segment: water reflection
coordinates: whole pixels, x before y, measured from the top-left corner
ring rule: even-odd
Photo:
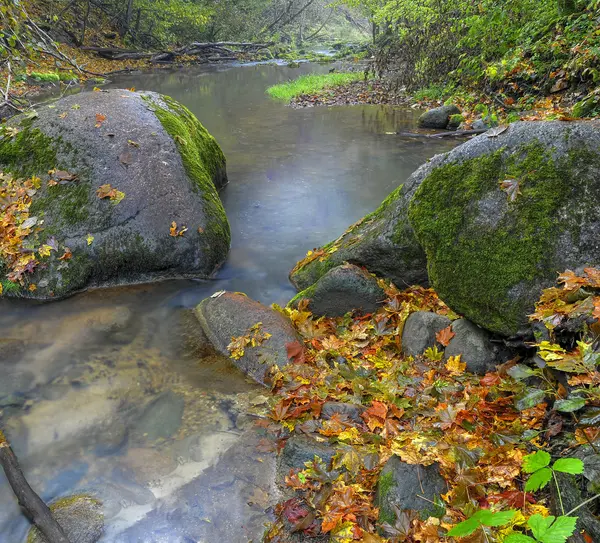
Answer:
[[[310,71],[326,72],[330,67],[304,64],[297,69],[268,65],[212,69],[200,68],[121,77],[113,86],[152,90],[171,95],[189,107],[219,141],[227,157],[230,183],[221,194],[231,225],[233,238],[230,257],[214,281],[172,281],[158,285],[92,292],[50,305],[0,301],[0,407],[9,436],[31,482],[47,500],[76,491],[88,491],[103,498],[107,523],[106,541],[245,541],[259,534],[264,517],[261,509],[249,505],[251,495],[268,493],[273,458],[256,452],[247,436],[239,442],[245,427],[239,419],[255,389],[223,359],[205,359],[194,349],[195,328],[186,310],[218,289],[240,290],[266,303],[284,303],[294,294],[286,276],[293,265],[308,250],[336,237],[350,224],[372,210],[421,163],[452,144],[444,142],[401,141],[387,132],[414,128],[417,114],[411,110],[372,106],[294,109],[270,100],[264,93],[268,86]],[[2,475],[0,479],[0,543],[23,542],[28,527]]]

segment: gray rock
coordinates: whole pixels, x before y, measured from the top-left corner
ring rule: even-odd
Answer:
[[[376,311],[386,296],[384,290],[379,286],[375,277],[357,266],[350,264],[346,264],[332,269],[323,276],[313,285],[300,293],[290,301],[290,306],[295,307],[303,300],[308,300],[308,309],[314,314],[320,316],[335,317],[342,316],[347,313],[354,310],[361,313],[372,313]]]
[[[450,319],[432,312],[422,311],[418,311],[411,314],[407,319],[404,326],[402,336],[402,349],[404,353],[410,356],[417,356],[422,354],[426,349],[439,344],[436,339],[436,334],[451,325]]]
[[[461,360],[466,363],[467,370],[478,375],[485,375],[486,373],[495,370],[497,350],[491,342],[489,333],[466,319],[460,319],[452,322],[452,330],[456,334],[450,341],[445,350],[445,359],[454,356],[461,355]]]
[[[323,404],[321,412],[321,417],[326,420],[330,419],[334,414],[338,414],[344,417],[344,416],[353,421],[359,423],[364,422],[360,415],[365,411],[365,407],[361,405],[340,402],[328,401]]]
[[[49,506],[58,522],[64,530],[69,541],[79,543],[95,543],[101,538],[104,532],[104,518],[102,504],[99,500],[86,495],[77,495],[59,499]],[[26,543],[47,543],[46,538],[35,528],[31,528]]]
[[[408,205],[422,178],[414,173],[406,182],[391,193],[378,209],[348,228],[344,234],[323,248],[324,252],[317,258],[310,257],[298,263],[290,274],[290,280],[298,290],[307,289],[331,269],[348,262],[364,267],[372,273],[391,280],[397,285],[428,285],[427,264],[425,254],[417,240],[408,220]],[[333,246],[336,250],[330,251]]]
[[[5,363],[14,363],[18,361],[25,351],[25,343],[21,340],[6,338],[0,338],[0,362]]]
[[[419,126],[423,128],[429,128],[444,129],[448,126],[451,115],[457,115],[461,113],[460,109],[454,105],[445,105],[427,111],[419,117]]]
[[[184,409],[184,400],[179,394],[169,391],[162,394],[148,405],[134,425],[132,429],[132,437],[136,440],[153,441],[160,438],[170,438],[180,427]]]
[[[305,462],[312,462],[317,455],[328,467],[337,451],[327,443],[317,441],[309,436],[301,435],[296,435],[289,438],[279,456],[277,463],[277,481],[281,486],[285,486],[285,477],[289,475],[291,469],[305,469]]]
[[[13,369],[11,368],[2,369],[3,374],[0,383],[0,407],[6,407],[10,405],[23,405],[25,400],[24,395],[32,386],[36,376],[31,372]]]
[[[569,269],[577,272],[600,261],[600,246],[596,235],[600,225],[600,121],[580,121],[576,122],[516,122],[504,130],[479,136],[432,160],[412,175],[413,183],[419,185],[410,203],[409,220],[416,237],[427,253],[429,277],[438,294],[453,310],[486,329],[508,336],[528,334],[528,318],[542,290],[555,284],[557,273]]]
[[[278,312],[253,300],[241,293],[225,292],[218,296],[205,299],[196,307],[195,312],[203,333],[218,352],[226,356],[231,356],[228,347],[233,338],[255,334],[250,329],[261,322],[256,333],[261,337],[270,333],[270,338],[263,340],[257,347],[246,346],[243,357],[231,360],[239,369],[261,384],[266,384],[271,369],[274,365],[282,367],[288,363],[287,344],[297,341],[301,341],[288,319]]]
[[[396,510],[412,510],[420,512],[423,517],[429,516],[436,512],[435,507],[430,501],[440,500],[440,495],[447,491],[447,484],[440,474],[438,464],[433,464],[429,466],[413,465],[402,462],[399,457],[393,456],[388,461],[381,472],[376,491],[376,502],[380,509],[380,521],[389,523],[393,525],[396,515]]]
[[[54,233],[56,248],[35,272],[25,276],[38,287],[34,293],[22,288],[18,296],[40,299],[56,299],[91,286],[134,283],[173,277],[210,277],[226,258],[230,240],[229,226],[217,190],[226,183],[225,159],[218,145],[188,109],[167,97],[155,93],[116,90],[87,92],[62,98],[51,109],[44,105],[40,106],[34,119],[21,115],[10,119],[9,124],[20,132],[14,137],[0,140],[0,168],[25,176],[36,175],[42,179],[42,186],[33,197],[30,215],[44,220],[44,230]],[[96,191],[105,183],[125,194],[124,199],[118,204],[107,198],[100,199]],[[58,185],[48,186],[49,170],[53,168],[78,176],[77,180],[61,181]],[[171,222],[176,222],[178,232],[185,226],[189,230],[180,236],[170,236]],[[60,259],[68,246],[74,255],[68,262]],[[105,119],[97,123],[96,114],[104,115]],[[41,232],[41,242],[51,237]],[[94,239],[88,243],[90,233]]]
[[[482,119],[478,119],[473,122],[472,127],[475,130],[487,130],[491,127]]]

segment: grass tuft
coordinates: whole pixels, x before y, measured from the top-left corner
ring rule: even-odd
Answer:
[[[356,81],[362,80],[364,76],[363,72],[342,72],[340,73],[316,74],[308,74],[291,81],[273,86],[267,89],[267,93],[273,98],[284,101],[289,101],[301,95],[308,94],[315,94],[323,90],[347,84]]]

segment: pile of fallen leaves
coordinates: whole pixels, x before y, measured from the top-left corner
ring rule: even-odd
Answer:
[[[335,446],[337,453],[329,465],[319,458],[289,472],[285,482],[295,496],[276,507],[277,520],[268,529],[265,541],[284,542],[293,534],[338,542],[435,542],[456,541],[446,534],[455,525],[483,509],[494,511],[519,509],[510,523],[500,528],[480,528],[462,542],[501,542],[508,534],[521,534],[532,515],[549,516],[548,494],[536,495],[524,491],[523,457],[543,448],[571,422],[570,414],[583,405],[559,405],[568,391],[558,382],[556,367],[530,368],[517,357],[482,377],[467,373],[459,356],[444,360],[443,352],[434,347],[415,359],[401,354],[402,329],[407,318],[413,311],[426,310],[457,318],[432,290],[414,287],[401,292],[386,284],[387,303],[375,314],[362,317],[316,318],[302,306],[297,310],[285,309],[305,343],[288,345],[290,364],[283,370],[276,370],[268,422],[259,422],[275,438],[276,448],[281,449],[290,435],[303,434]],[[437,465],[448,484],[448,491],[436,505],[437,515],[424,519],[409,511],[396,511],[396,523],[380,522],[375,490],[381,469],[393,454],[408,464]],[[575,311],[584,301],[567,301],[574,288],[597,287],[598,270],[589,270],[584,278],[563,274],[565,288],[546,291],[535,317],[552,322]],[[552,351],[562,357],[588,358],[588,366],[578,366],[571,379],[587,389],[585,405],[600,405],[598,357],[590,347],[582,354],[580,345],[570,355],[559,345]],[[325,421],[320,416],[325,401],[352,403],[363,408],[360,421],[336,413]],[[574,447],[598,437],[578,432],[568,436]],[[454,337],[450,326],[438,334],[438,342],[444,346]],[[541,378],[541,388],[527,379],[532,376]]]

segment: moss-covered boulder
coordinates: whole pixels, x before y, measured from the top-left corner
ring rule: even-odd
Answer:
[[[1,248],[9,246],[0,240],[0,269],[4,295],[17,295],[40,299],[58,298],[88,287],[142,282],[173,277],[209,277],[225,260],[230,244],[229,226],[217,191],[226,184],[225,159],[217,143],[189,110],[169,97],[149,92],[135,92],[117,89],[69,96],[50,105],[40,105],[35,113],[14,117],[0,133],[0,169],[14,177],[31,178],[21,193],[22,209],[11,218],[23,236],[15,254]],[[9,273],[18,283],[6,281]]]
[[[508,336],[525,333],[528,318],[542,289],[555,284],[557,273],[567,269],[578,270],[586,266],[600,264],[600,245],[597,240],[600,222],[600,121],[583,122],[522,122],[513,124],[501,133],[480,136],[456,148],[437,160],[433,167],[422,168],[415,174],[422,179],[410,204],[409,218],[417,238],[427,253],[429,278],[439,295],[450,307],[484,328]]]
[[[406,182],[391,193],[376,211],[366,216],[346,230],[342,236],[317,250],[309,252],[306,258],[296,264],[290,275],[290,280],[298,290],[303,291],[315,283],[330,270],[347,262],[366,268],[370,272],[384,278],[390,279],[397,285],[428,285],[426,257],[414,234],[408,220],[408,204],[423,177],[412,175]],[[437,161],[435,156],[432,161]]]

